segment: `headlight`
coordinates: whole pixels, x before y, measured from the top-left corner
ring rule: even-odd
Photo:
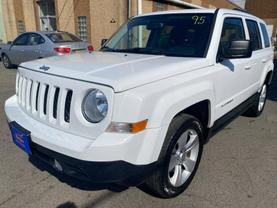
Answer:
[[[94,89],[90,91],[84,99],[83,101],[82,110],[84,116],[88,121],[93,123],[97,123],[101,121],[106,117],[108,110],[108,104],[107,99],[103,92],[97,89]]]

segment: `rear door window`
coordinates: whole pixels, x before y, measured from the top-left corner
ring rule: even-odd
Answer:
[[[263,36],[264,42],[265,47],[270,47],[270,42],[267,29],[266,28],[265,24],[261,23],[260,24]]]
[[[42,36],[39,36],[41,35],[35,33],[31,33],[29,36],[28,43],[28,45],[38,45],[44,43],[45,41]]]
[[[246,20],[247,26],[249,32],[250,40],[252,45],[252,49],[255,51],[261,49],[262,49],[262,45],[260,33],[257,22],[253,20]]]

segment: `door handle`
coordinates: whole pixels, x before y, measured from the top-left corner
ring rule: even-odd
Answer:
[[[253,67],[251,66],[247,65],[249,66],[245,66],[244,68],[245,70],[249,70]]]
[[[262,59],[262,63],[266,63],[267,61],[267,59]]]

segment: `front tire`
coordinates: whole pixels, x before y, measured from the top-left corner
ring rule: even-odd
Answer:
[[[3,54],[2,56],[2,60],[3,64],[6,69],[11,69],[13,65],[12,64],[9,58],[6,54]]]
[[[199,164],[201,158],[203,147],[203,129],[200,121],[196,118],[189,115],[183,114],[176,117],[171,123],[167,134],[165,140],[164,145],[161,152],[160,159],[159,159],[162,165],[150,176],[146,180],[143,186],[146,191],[154,196],[162,198],[170,198],[175,197],[185,191],[185,190],[191,182],[195,174]]]

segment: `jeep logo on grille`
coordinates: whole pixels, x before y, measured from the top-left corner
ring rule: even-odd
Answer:
[[[38,68],[41,70],[46,71],[47,71],[51,68],[49,67],[44,65]]]

